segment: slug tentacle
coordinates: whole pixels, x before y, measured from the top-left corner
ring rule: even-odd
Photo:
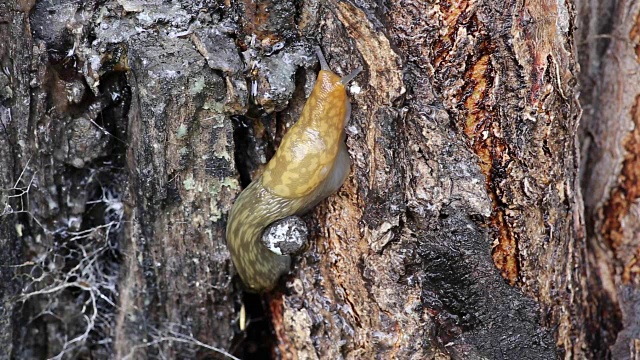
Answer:
[[[274,222],[291,215],[302,215],[328,196],[337,191],[348,175],[350,168],[350,159],[345,143],[344,128],[350,114],[350,106],[344,86],[359,73],[360,68],[343,78],[330,71],[320,49],[316,48],[322,69],[319,74],[312,92],[304,107],[300,118],[285,135],[274,157],[270,160],[261,176],[253,181],[238,197],[229,214],[226,232],[227,244],[234,264],[244,284],[253,292],[269,291],[275,286],[280,276],[288,271],[291,263],[290,256],[279,255],[271,251],[259,241],[265,228]]]
[[[321,70],[327,71],[331,71],[325,58],[319,46],[316,46],[315,48],[317,56],[321,66]]]
[[[321,70],[331,72],[327,62],[319,46],[315,47],[316,52],[321,68]],[[351,81],[362,71],[362,67],[358,67],[350,73],[340,79],[340,81],[344,87]]]
[[[347,75],[341,78],[340,82],[341,82],[343,86],[345,86],[351,81],[362,71],[362,67],[359,67],[357,68]]]

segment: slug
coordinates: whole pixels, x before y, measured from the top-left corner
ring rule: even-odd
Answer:
[[[302,215],[322,200],[338,190],[345,180],[350,170],[350,160],[345,143],[344,127],[350,115],[351,107],[344,87],[361,71],[361,67],[341,78],[330,70],[320,49],[316,48],[321,68],[311,94],[305,104],[300,118],[283,137],[280,146],[260,177],[256,178],[237,198],[229,214],[226,232],[227,245],[234,265],[242,281],[250,292],[266,292],[274,288],[280,276],[289,271],[291,260],[290,256],[276,254],[261,243],[260,238],[265,228],[275,221],[293,215]]]

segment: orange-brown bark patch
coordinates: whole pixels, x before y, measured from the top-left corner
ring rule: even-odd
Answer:
[[[635,283],[637,284],[640,280],[640,245],[636,251],[633,257],[630,261],[626,263],[623,270],[622,277],[623,282],[628,284],[631,283]]]
[[[629,36],[630,40],[635,44],[634,47],[637,59],[637,60],[640,64],[640,13],[638,13],[635,20],[634,25],[631,29]]]
[[[451,49],[455,40],[455,35],[454,31],[459,27],[455,25],[460,21],[461,14],[462,16],[468,8],[469,2],[465,0],[459,1],[443,2],[440,5],[440,9],[443,15],[442,22],[442,29],[446,29],[447,33],[440,37],[440,41],[436,42],[433,50],[435,55],[434,63],[437,68]]]
[[[282,36],[279,32],[281,29],[276,25],[271,17],[275,14],[273,10],[274,5],[273,1],[261,1],[245,0],[241,2],[244,7],[244,17],[242,23],[244,34],[255,34],[258,40],[263,42],[267,41],[272,45],[282,40]]]
[[[629,215],[632,204],[640,198],[640,96],[638,96],[631,112],[631,117],[635,125],[634,130],[629,133],[624,141],[624,148],[626,152],[623,163],[617,186],[612,190],[609,198],[603,207],[603,223],[601,228],[601,232],[607,244],[615,253],[623,244],[625,240],[622,222],[625,217]],[[634,258],[625,265],[623,280],[626,284],[637,278],[640,271],[638,267],[638,263],[640,247],[636,251]]]
[[[499,204],[495,191],[494,174],[496,165],[501,166],[504,152],[506,148],[503,144],[503,140],[493,135],[492,126],[498,126],[492,122],[493,114],[485,104],[491,86],[490,71],[490,55],[484,55],[471,67],[466,76],[471,86],[464,101],[465,107],[468,111],[463,130],[466,135],[472,142],[472,147],[479,158],[481,170],[485,175],[490,196],[493,203],[494,211],[490,222],[497,231],[497,241],[492,254],[495,265],[500,270],[503,277],[509,281],[512,286],[516,282],[518,275],[517,242],[504,215],[504,211]]]
[[[289,339],[284,325],[283,312],[283,293],[278,292],[268,297],[268,303],[272,324],[276,337],[279,341],[273,351],[279,352],[280,358],[287,359],[294,357],[288,352]],[[274,356],[276,359],[278,356]]]

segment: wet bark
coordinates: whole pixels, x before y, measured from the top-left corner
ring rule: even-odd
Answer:
[[[354,358],[473,359],[632,358],[639,356],[638,236],[639,161],[638,104],[639,7],[636,2],[493,1],[472,2],[210,1],[0,1],[0,313],[0,359],[83,358],[240,358],[325,359]],[[305,217],[312,243],[275,291],[261,296],[245,294],[234,272],[224,238],[227,213],[238,193],[258,174],[300,113],[318,71],[313,46],[321,46],[333,70],[342,76],[361,65],[365,70],[349,86],[354,111],[345,131],[353,169],[342,188]]]

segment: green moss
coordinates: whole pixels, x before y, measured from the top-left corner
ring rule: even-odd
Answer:
[[[200,76],[202,77],[197,78],[194,83],[189,90],[189,91],[191,95],[195,95],[201,92],[202,92],[205,87],[205,81],[204,76]]]
[[[232,178],[228,177],[229,178],[225,178],[221,184],[221,186],[225,186],[233,190],[238,190],[239,188],[239,186],[238,181]]]
[[[224,109],[224,104],[220,102],[212,101],[206,101],[203,106],[203,109],[207,110],[211,110],[219,114],[222,114]]]
[[[185,137],[187,135],[188,131],[187,127],[185,124],[181,124],[178,129],[176,136],[177,139],[181,139]]]
[[[209,185],[210,201],[210,221],[215,222],[222,218],[223,212],[219,207],[220,203],[220,193],[224,186],[232,190],[238,190],[239,186],[238,181],[232,178],[225,178],[221,181],[216,179],[212,181]]]
[[[189,191],[195,189],[196,185],[196,183],[193,177],[193,175],[189,175],[189,177],[185,180],[183,181],[183,185],[185,189],[185,190]]]

